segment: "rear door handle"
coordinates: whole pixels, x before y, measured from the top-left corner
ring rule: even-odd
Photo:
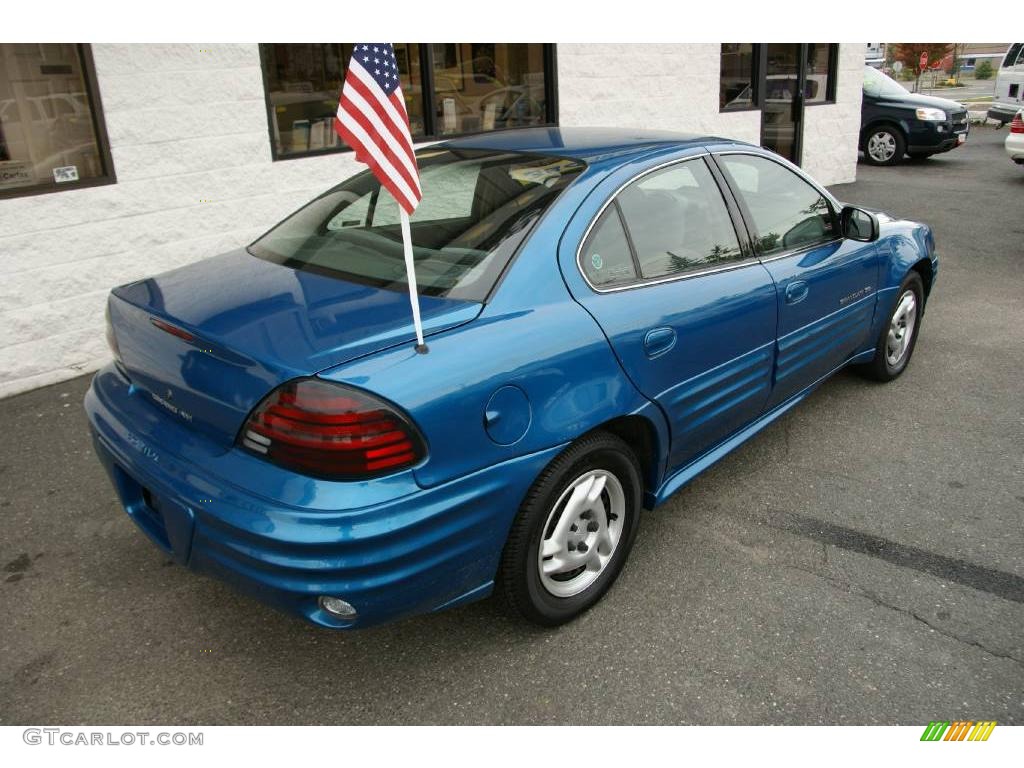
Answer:
[[[660,327],[648,331],[644,339],[644,350],[647,357],[652,359],[664,354],[673,348],[676,342],[676,333],[674,329],[669,327]]]
[[[793,304],[798,303],[807,297],[809,290],[809,286],[806,281],[798,280],[788,284],[784,293],[786,304]]]

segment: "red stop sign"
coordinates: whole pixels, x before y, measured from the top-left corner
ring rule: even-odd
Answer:
[[[927,52],[922,52],[920,59],[920,68],[922,71],[926,69],[928,65],[929,59]]]

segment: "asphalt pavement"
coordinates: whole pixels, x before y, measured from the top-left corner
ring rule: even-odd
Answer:
[[[924,724],[940,718],[1024,723],[1024,174],[1002,151],[1003,132],[979,127],[962,150],[895,168],[858,167],[858,183],[833,188],[840,198],[932,223],[943,262],[913,360],[901,380],[881,386],[844,372],[644,519],[630,563],[605,600],[577,622],[555,630],[533,629],[505,616],[492,600],[355,634],[334,633],[307,626],[170,563],[126,518],[92,452],[81,404],[88,376],[0,402],[0,724],[254,724],[487,723]]]

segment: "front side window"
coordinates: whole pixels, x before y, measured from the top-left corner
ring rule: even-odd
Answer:
[[[879,98],[885,97],[892,98],[902,98],[910,92],[900,84],[873,67],[865,66],[864,70],[863,91],[867,95]]]
[[[423,199],[410,218],[418,290],[424,295],[484,301],[503,269],[540,216],[584,167],[579,161],[556,157],[471,150],[427,150],[417,153]],[[278,225],[249,247],[251,254],[295,269],[315,271],[386,289],[408,290],[397,203],[369,172],[364,172],[335,187]]]
[[[1024,53],[1024,43],[1013,43],[1009,49],[1003,61],[1003,67],[1008,67],[1013,66],[1018,63],[1024,63],[1024,62],[1018,62],[1018,57]]]
[[[652,279],[673,275],[696,269],[712,267],[742,258],[741,248],[720,190],[703,159],[696,159],[660,170],[635,182],[620,193],[618,200],[633,243],[642,279]]]
[[[720,156],[720,161],[746,205],[755,225],[761,255],[769,255],[806,247],[833,240],[838,230],[833,210],[826,198],[815,188],[790,170],[771,160],[759,156],[737,154]]]
[[[0,196],[9,197],[112,182],[114,178],[89,51],[84,45],[60,43],[0,44]]]

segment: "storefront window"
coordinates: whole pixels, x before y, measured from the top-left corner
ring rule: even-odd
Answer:
[[[554,110],[548,95],[552,86],[551,47],[543,44],[463,43],[417,44],[396,42],[395,49],[413,138],[417,140],[508,128],[555,124]],[[280,159],[347,150],[332,127],[353,43],[321,43],[317,44],[260,44],[273,156]]]
[[[333,127],[346,66],[351,56],[353,43],[315,43],[311,44],[260,44],[272,138],[276,159],[342,149],[341,143]],[[424,131],[422,85],[418,45],[399,43],[394,46],[413,137],[423,136]]]
[[[88,47],[75,44],[41,44],[0,44],[0,198],[113,182],[113,174]]]
[[[749,43],[722,43],[721,48],[720,77],[720,111],[732,111],[757,108],[757,75],[758,45]]]
[[[433,43],[433,74],[436,135],[448,135],[541,125],[547,122],[545,87],[544,46],[539,44],[467,43]]]
[[[808,43],[806,49],[805,104],[825,103],[834,101],[834,68],[838,46],[834,44],[822,44]]]

